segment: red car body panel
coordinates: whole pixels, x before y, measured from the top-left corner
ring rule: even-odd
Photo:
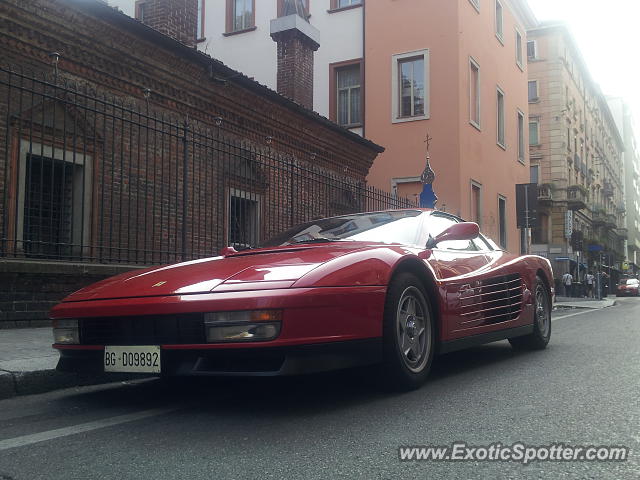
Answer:
[[[197,348],[245,348],[328,342],[379,337],[382,333],[381,322],[370,321],[384,308],[385,286],[352,288],[300,288],[281,290],[261,290],[259,296],[253,291],[213,293],[198,295],[180,295],[99,300],[93,301],[88,305],[84,302],[65,302],[54,308],[53,318],[79,318],[159,315],[221,311],[283,309],[282,329],[279,337],[272,341],[214,344],[199,344]],[[163,345],[163,348],[189,348],[184,345],[177,346]],[[350,321],[344,322],[345,316]]]
[[[274,340],[258,342],[195,344],[162,344],[162,350],[226,350],[292,346],[381,338],[384,307],[387,288],[395,272],[410,262],[413,268],[421,269],[433,284],[431,304],[438,322],[438,341],[442,343],[533,324],[532,294],[537,275],[541,275],[553,296],[551,267],[547,260],[536,256],[515,256],[499,250],[472,251],[453,251],[354,241],[320,244],[308,244],[242,251],[218,257],[135,271],[109,278],[73,293],[51,311],[52,319],[107,317],[129,317],[245,310],[262,310],[277,309],[283,311],[281,333]],[[519,315],[505,321],[491,322],[491,307],[484,308],[480,291],[484,283],[497,281],[503,277],[517,295]],[[62,350],[99,350],[102,346],[54,344],[54,348]]]

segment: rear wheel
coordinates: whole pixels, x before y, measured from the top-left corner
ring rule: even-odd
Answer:
[[[534,315],[533,332],[528,335],[508,339],[514,349],[540,350],[546,348],[551,336],[551,305],[549,292],[546,286],[540,277],[536,276],[536,282],[534,292]]]
[[[389,287],[385,307],[383,329],[384,359],[382,367],[382,378],[385,385],[395,390],[409,390],[417,388],[426,380],[434,356],[435,332],[434,320],[430,303],[427,298],[424,287],[419,278],[410,273],[401,273],[395,277]]]

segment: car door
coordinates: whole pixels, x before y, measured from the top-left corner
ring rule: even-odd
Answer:
[[[461,301],[468,303],[474,301],[473,294],[473,280],[486,269],[488,264],[487,250],[477,241],[446,241],[440,243],[434,248],[428,260],[441,287],[444,291],[444,304],[442,309],[444,332],[444,338],[450,339],[463,335],[458,332],[468,327],[464,323],[470,319],[461,315]],[[441,212],[433,212],[427,220],[428,234],[433,238],[443,231],[459,221],[459,219]]]
[[[451,335],[455,338],[492,332],[522,325],[527,323],[528,315],[523,316],[525,287],[521,274],[521,263],[514,261],[517,257],[503,250],[492,241],[481,234],[474,242],[485,255],[487,262],[486,268],[478,272],[464,285],[459,290],[459,296],[457,300],[457,321],[452,321],[453,328]]]

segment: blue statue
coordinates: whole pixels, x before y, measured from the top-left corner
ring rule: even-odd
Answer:
[[[421,183],[423,184],[423,188],[419,198],[420,198],[420,207],[425,208],[436,208],[436,204],[438,199],[433,189],[433,183],[435,179],[435,174],[430,165],[429,145],[430,145],[431,138],[427,133],[427,137],[424,143],[427,143],[426,164],[421,176]]]

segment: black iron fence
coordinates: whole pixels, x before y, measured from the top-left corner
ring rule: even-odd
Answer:
[[[149,101],[126,99],[101,93],[86,84],[77,84],[55,76],[38,75],[0,66],[0,152],[0,257],[117,263],[157,264],[212,256],[223,246],[249,247],[293,225],[314,218],[354,212],[413,206],[413,202],[367,186],[362,182],[314,164],[312,152],[304,162],[269,145],[257,145],[226,132],[215,118],[210,126],[149,107]]]

